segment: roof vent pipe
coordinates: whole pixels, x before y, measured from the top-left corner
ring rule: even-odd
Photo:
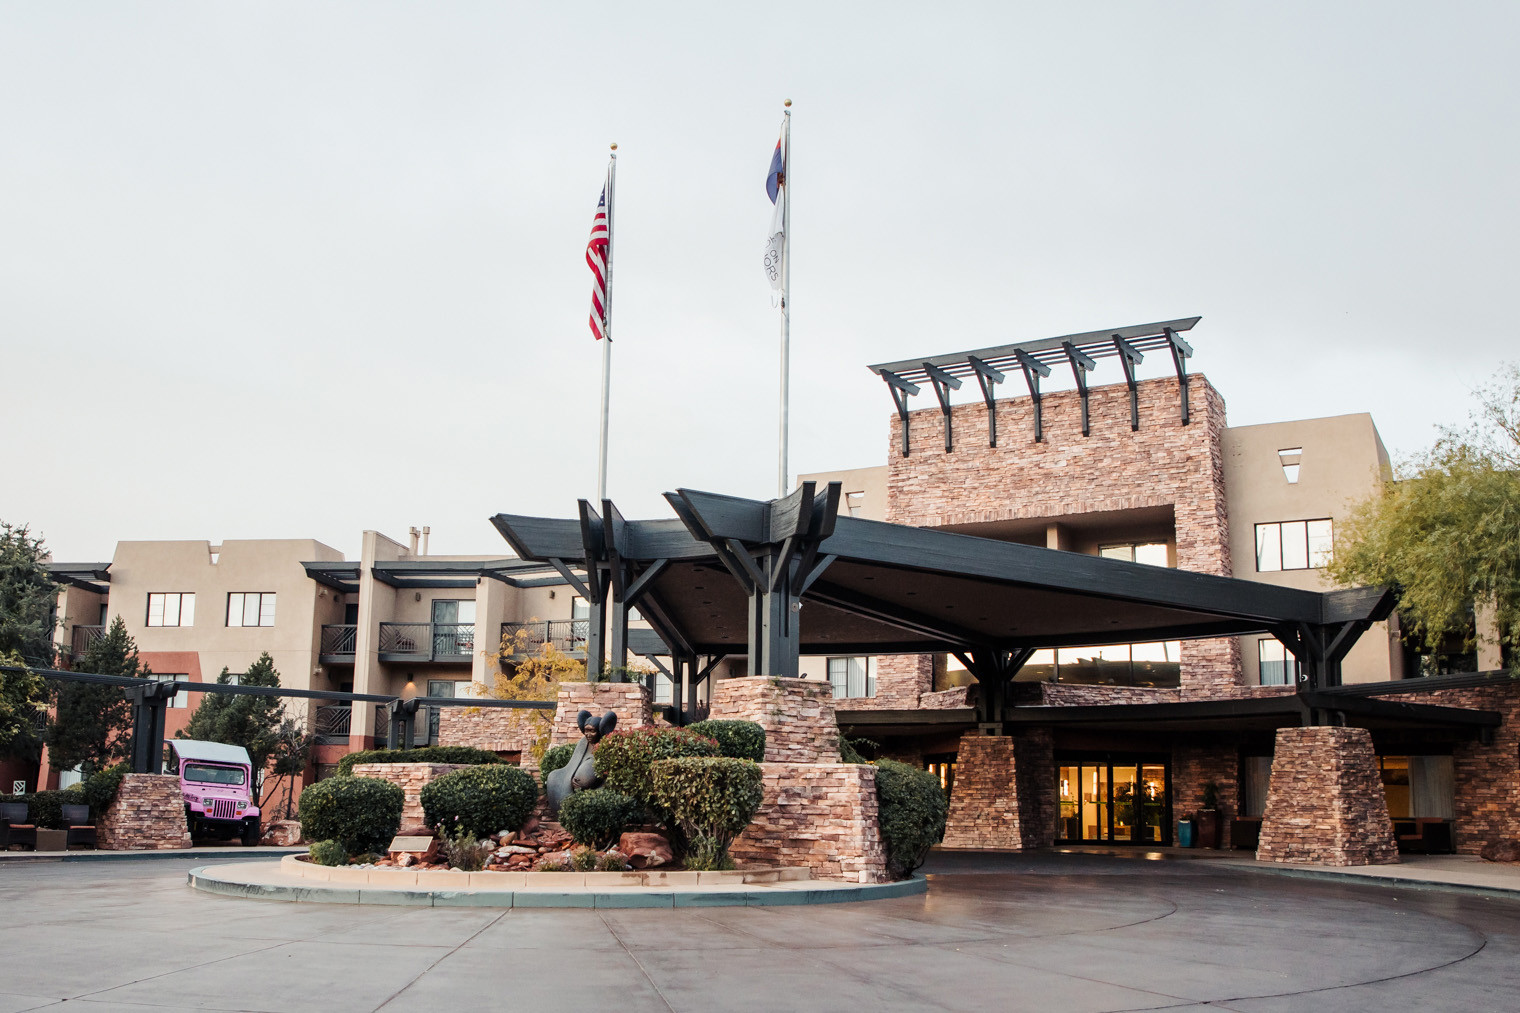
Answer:
[[[409,528],[410,544],[409,553],[414,556],[418,554],[418,542],[421,532],[417,527],[413,526]]]
[[[423,526],[421,534],[422,535],[421,555],[428,556],[428,543],[430,531],[430,526]]]

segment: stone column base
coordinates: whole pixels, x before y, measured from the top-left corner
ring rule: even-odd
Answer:
[[[102,850],[162,850],[190,848],[191,841],[185,816],[182,790],[178,776],[131,773],[123,777],[116,798],[97,819],[97,847]]]
[[[960,740],[944,847],[1019,850],[1051,846],[1054,838],[1054,761],[1049,731],[1031,730],[1016,737],[967,734]]]
[[[352,772],[353,776],[380,779],[396,784],[402,789],[404,798],[400,826],[404,829],[424,825],[424,815],[420,797],[421,790],[428,783],[446,774],[462,769],[468,765],[423,763],[370,763],[354,765]]]
[[[752,825],[733,843],[730,854],[736,861],[812,869],[815,878],[861,883],[888,882],[885,851],[881,838],[874,766],[838,763],[816,764],[763,762],[762,768],[764,800]]]
[[[562,683],[559,689],[550,746],[577,742],[583,737],[576,724],[577,713],[584,708],[598,718],[608,711],[616,712],[618,719],[618,728],[624,730],[648,725],[653,721],[650,693],[637,683],[619,683],[605,682],[591,683]]]
[[[1342,866],[1398,863],[1398,853],[1369,731],[1359,728],[1317,726],[1278,729],[1268,795],[1257,854],[1258,860],[1282,863]]]
[[[839,734],[831,685],[825,682],[767,676],[752,676],[719,680],[714,684],[710,714],[710,719],[747,720],[760,724],[766,733],[765,758],[768,762],[803,764],[835,764],[840,758],[838,743]]]

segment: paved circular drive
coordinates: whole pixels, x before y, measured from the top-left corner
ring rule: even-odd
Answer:
[[[50,1007],[67,998],[71,1010],[213,1009],[286,1011],[667,1010],[1169,1010],[1520,1010],[1520,901],[1461,893],[1296,879],[1192,863],[1056,854],[1025,857],[935,856],[927,895],[827,907],[617,910],[399,908],[250,902],[192,891],[185,872],[205,859],[8,865],[0,870],[0,1013]]]

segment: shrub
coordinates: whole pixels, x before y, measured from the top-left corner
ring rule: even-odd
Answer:
[[[841,762],[851,764],[863,765],[873,762],[861,753],[861,749],[873,751],[880,746],[873,741],[863,738],[850,738],[840,735],[838,739],[838,744],[841,756]]]
[[[80,786],[84,798],[96,818],[100,817],[116,796],[124,775],[130,772],[131,765],[126,762],[98,771],[83,781]]]
[[[338,866],[346,864],[348,860],[348,852],[340,842],[333,840],[322,840],[309,845],[309,856],[314,863],[325,866]]]
[[[652,764],[662,760],[691,757],[716,757],[720,755],[718,743],[711,738],[683,728],[658,728],[647,726],[610,733],[599,744],[596,751],[596,770],[604,780],[604,786],[647,804],[655,804],[651,786]]]
[[[378,749],[351,753],[341,757],[336,774],[351,777],[354,765],[366,763],[428,763],[474,765],[503,763],[502,759],[494,753],[468,746],[432,746],[405,750]]]
[[[586,872],[595,871],[599,857],[595,850],[587,847],[582,847],[574,850],[570,855],[570,867],[573,871]]]
[[[538,789],[530,774],[515,766],[500,764],[471,767],[444,775],[428,783],[420,792],[426,825],[452,831],[461,826],[477,838],[491,837],[503,831],[516,831],[526,822],[538,800]]]
[[[402,789],[395,784],[375,778],[332,777],[308,786],[300,795],[298,810],[303,836],[316,841],[334,840],[341,844],[348,854],[385,850],[396,834],[399,827],[404,799]]]
[[[563,744],[547,749],[540,761],[539,766],[542,782],[546,784],[550,773],[567,765],[575,748],[573,744]]]
[[[628,871],[630,867],[627,857],[617,850],[609,850],[600,855],[596,863],[596,871],[611,872]]]
[[[751,760],[757,762],[764,761],[766,737],[764,729],[755,721],[710,719],[697,722],[686,727],[687,731],[712,738],[718,744],[721,756]]]
[[[85,795],[80,785],[75,785],[65,789],[41,791],[25,796],[29,818],[38,828],[53,829],[65,829],[66,825],[63,819],[62,806],[87,804]]]
[[[479,871],[484,869],[496,847],[494,841],[480,839],[459,823],[452,832],[441,833],[441,848],[450,867],[470,872]]]
[[[687,841],[686,865],[689,869],[706,870],[733,868],[727,852],[735,838],[750,824],[763,799],[761,769],[754,761],[725,757],[693,757],[656,761],[652,769],[652,785],[657,804],[671,813]]]
[[[887,854],[888,870],[896,879],[906,878],[922,864],[930,848],[944,838],[948,809],[948,803],[938,778],[927,771],[896,761],[884,759],[875,762],[880,829]]]
[[[558,820],[576,843],[598,849],[604,849],[616,844],[624,830],[630,825],[639,822],[643,812],[643,805],[632,797],[608,788],[599,788],[575,792],[568,796],[560,807]]]

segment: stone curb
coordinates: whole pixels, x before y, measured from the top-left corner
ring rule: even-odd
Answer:
[[[1230,862],[1218,864],[1215,868],[1244,870],[1263,874],[1342,883],[1356,883],[1388,888],[1454,891],[1510,900],[1520,900],[1520,887],[1512,888],[1453,882],[1443,880],[1358,873],[1328,868],[1308,867],[1277,864],[1263,865]]]
[[[185,859],[208,859],[217,852],[205,850],[172,849],[146,850],[87,850],[63,852],[0,852],[0,867],[9,864],[80,862]],[[280,857],[296,854],[306,854],[308,850],[306,846],[295,848],[270,847],[241,854],[230,849],[225,850],[242,858],[265,857]]]
[[[902,882],[882,884],[837,884],[825,889],[769,889],[750,886],[734,889],[681,890],[677,889],[625,888],[614,891],[495,890],[489,891],[366,889],[362,886],[258,884],[243,883],[219,877],[214,866],[203,866],[190,870],[186,878],[190,887],[204,892],[240,898],[292,902],[433,907],[562,908],[661,908],[739,906],[785,906],[840,903],[898,898],[926,893],[928,883],[921,875]]]

